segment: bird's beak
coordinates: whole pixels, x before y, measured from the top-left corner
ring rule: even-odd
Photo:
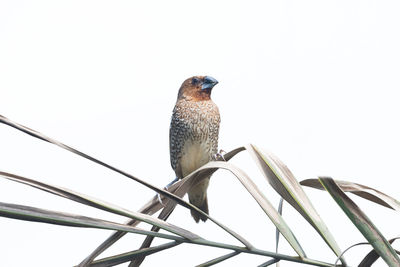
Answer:
[[[206,89],[211,90],[217,83],[218,85],[218,81],[214,78],[209,76],[205,76],[203,81],[202,88],[200,89],[204,90],[208,90]]]

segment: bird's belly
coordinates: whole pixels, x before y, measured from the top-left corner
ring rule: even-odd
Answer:
[[[183,178],[189,174],[205,164],[211,160],[212,149],[208,142],[202,142],[195,140],[187,140],[183,148],[182,155],[180,162],[180,166],[182,171]]]

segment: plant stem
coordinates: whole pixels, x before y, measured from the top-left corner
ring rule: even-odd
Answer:
[[[215,247],[233,250],[237,252],[246,253],[265,256],[272,257],[277,259],[295,262],[311,265],[317,266],[328,267],[334,267],[334,264],[332,264],[311,259],[305,258],[295,257],[277,253],[267,251],[259,249],[254,248],[250,249],[243,247],[217,242],[207,240],[203,239],[197,239],[192,241],[188,240],[183,241],[183,242],[206,246]]]

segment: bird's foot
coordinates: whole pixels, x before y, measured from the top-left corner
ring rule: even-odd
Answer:
[[[167,190],[168,190],[168,188],[174,184],[174,183],[178,181],[178,180],[177,176],[175,179],[168,184],[162,189]],[[164,203],[162,201],[161,196],[158,192],[157,197],[157,198],[160,204],[164,207],[165,207]]]
[[[226,161],[224,156],[226,153],[225,151],[221,149],[219,152],[213,155],[213,159],[216,161]]]
[[[157,199],[160,204],[164,207],[165,207],[164,203],[162,201],[161,196],[158,192],[157,195]],[[164,191],[166,189],[164,186]]]

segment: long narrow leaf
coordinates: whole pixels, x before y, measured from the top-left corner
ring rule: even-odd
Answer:
[[[278,264],[280,260],[278,259],[272,259],[258,266],[259,267],[266,267],[276,263]]]
[[[373,188],[360,184],[349,182],[347,181],[335,180],[336,184],[345,192],[350,192],[370,201],[395,210],[400,212],[400,202],[384,193],[377,190]],[[307,179],[300,182],[301,185],[310,187],[322,190],[325,190],[321,184],[318,179]]]
[[[64,226],[68,226],[92,228],[115,230],[145,235],[150,235],[182,242],[182,241],[186,240],[180,237],[143,230],[130,226],[108,221],[93,218],[79,215],[48,210],[27,206],[0,202],[0,216],[5,217],[22,220],[46,223]]]
[[[231,258],[241,253],[236,251],[235,251],[230,253],[216,258],[201,264],[200,264],[195,267],[206,267],[214,265]]]
[[[209,162],[183,179],[179,187],[174,193],[179,196],[185,194],[193,185],[198,183],[203,179],[210,177],[210,176],[214,170],[218,170],[219,166],[213,166],[219,162]],[[207,214],[203,212],[201,213],[211,220],[230,234],[244,244],[250,249],[253,247],[250,243],[242,237],[236,233],[229,229],[224,225],[216,221]],[[173,211],[176,205],[173,201],[168,201],[166,206],[160,214],[158,218],[164,220],[168,218]],[[145,257],[139,257],[130,263],[129,267],[138,267],[143,261]],[[153,241],[153,237],[147,236],[145,240],[141,246],[141,248],[149,247]],[[154,231],[158,231],[160,228],[154,227],[150,230]]]
[[[361,267],[370,267],[377,259],[378,261],[379,256],[375,249],[373,249],[368,253],[360,263],[358,266]],[[387,241],[391,244],[395,241],[395,240],[400,239],[398,236],[397,238],[394,238]],[[397,253],[399,254],[398,251]]]
[[[269,201],[265,196],[254,183],[247,175],[247,174],[237,167],[227,162],[221,162],[217,161],[215,162],[211,162],[205,166],[211,167],[220,168],[228,170],[235,175],[242,184],[246,189],[252,196],[256,201],[265,213],[279,230],[296,252],[301,258],[305,258],[306,256],[304,251],[291,230],[278,212]]]
[[[78,265],[81,267],[86,266],[94,260],[98,256],[111,246],[126,234],[126,232],[118,231],[110,235],[105,241],[104,241],[89,255]],[[157,195],[156,195],[141,208],[137,211],[140,213],[151,215],[157,212],[163,207],[159,201]],[[182,183],[183,181],[181,180],[169,187],[168,191],[175,194],[175,193]],[[130,225],[134,226],[139,225],[140,221],[133,219],[125,223],[126,225]],[[161,196],[162,200],[164,198]],[[165,197],[163,201],[164,204]]]
[[[215,162],[210,162],[203,166],[198,169],[195,173],[202,173],[203,170],[216,169],[220,168],[228,170],[233,173],[244,186],[253,197],[267,215],[276,226],[289,243],[298,254],[301,258],[305,258],[306,256],[301,246],[298,242],[294,235],[283,219],[268,200],[247,175],[247,174],[235,166],[227,162],[217,161],[213,161]],[[129,267],[138,267],[144,258],[139,258],[132,263]],[[147,237],[146,240],[142,246],[150,246],[153,237]],[[152,229],[152,231],[157,231],[157,229]],[[164,215],[169,216],[168,212]],[[186,192],[188,189],[186,187]],[[164,214],[162,212],[161,216]]]
[[[276,247],[275,252],[278,253],[279,247],[279,245],[280,233],[278,228],[276,228]],[[282,217],[283,215],[283,207],[284,199],[281,197],[278,208],[278,212]],[[279,267],[280,266],[279,261],[276,262],[276,267]]]
[[[389,243],[375,226],[372,222],[356,204],[345,194],[335,182],[332,178],[328,177],[319,178],[319,181],[345,213],[348,217],[368,241],[374,248],[377,252],[390,267],[400,267],[400,259],[394,250]]]
[[[136,250],[134,251],[121,254],[101,259],[95,261],[90,264],[91,267],[104,267],[113,266],[127,262],[139,256],[147,255],[145,256],[147,256],[160,251],[174,247],[182,243],[175,241],[168,243],[148,248]]]
[[[126,234],[123,232],[115,232],[101,244],[87,257],[83,260],[79,266],[85,266],[92,261],[99,255],[116,242]],[[168,191],[182,198],[189,188],[189,178],[192,177],[191,174],[185,178],[177,182],[168,188]],[[162,207],[158,200],[157,196],[154,196],[151,200],[144,205],[138,212],[148,214],[153,214],[162,208]],[[224,155],[225,160],[228,161],[241,152],[246,149],[243,147],[239,147],[229,152]],[[252,247],[249,243],[241,237],[232,231],[229,233],[248,247]],[[218,169],[208,169],[203,172],[203,177],[210,175]],[[136,225],[141,222],[135,220],[131,220],[126,223],[129,225]],[[162,202],[165,203],[166,199],[165,197],[161,195]],[[210,220],[214,220],[211,217]],[[227,231],[226,229],[223,230]]]
[[[268,181],[275,190],[282,197],[298,211],[315,229],[336,255],[341,255],[341,251],[334,238],[312,204],[300,185],[291,172],[278,158],[271,153],[263,153],[253,145],[247,145],[246,148],[257,164]],[[345,266],[346,264],[344,258],[340,259]]]
[[[232,245],[223,244],[207,240],[200,239],[193,241],[193,243],[217,248],[221,248],[234,250],[243,253],[247,253],[257,255],[261,255],[277,259],[294,262],[317,266],[334,267],[333,264],[307,258],[302,259],[296,255],[296,257],[268,251],[261,250],[256,248],[250,250],[246,248]],[[190,243],[192,241],[184,241]]]
[[[54,139],[48,137],[36,131],[24,126],[14,122],[5,117],[0,114],[0,123],[3,123],[37,138],[47,142],[51,143],[69,151],[103,166],[144,185],[149,188],[166,197],[175,201],[179,204],[189,209],[194,210],[200,213],[204,213],[200,209],[165,190],[161,189],[146,182],[130,174],[108,164],[86,154],[64,144]],[[244,241],[246,246],[250,246],[250,243],[246,241],[241,237],[237,234],[232,231],[229,231],[229,228],[219,223],[216,224],[221,227],[226,231],[231,234],[242,242]],[[236,149],[237,153],[244,149],[240,148]],[[217,221],[209,219],[215,223]]]
[[[165,234],[142,230],[134,227],[121,224],[78,215],[52,211],[31,207],[0,202],[0,215],[5,217],[37,222],[48,223],[57,225],[81,227],[115,230],[145,235],[152,235],[161,238],[207,246],[221,248],[238,251],[240,252],[277,258],[294,262],[302,262],[318,266],[332,267],[332,265],[327,263],[322,262],[309,259],[302,259],[281,254],[255,249],[250,249],[243,247],[220,243],[201,239],[189,240],[176,236]]]
[[[128,217],[154,225],[172,233],[176,234],[185,238],[192,239],[200,238],[199,236],[184,229],[155,218],[148,215],[136,212],[130,211],[112,204],[99,200],[93,198],[70,190],[55,186],[43,183],[38,181],[13,174],[8,173],[0,171],[0,177],[1,177],[17,182],[22,183],[47,192],[93,207],[120,215]]]
[[[178,204],[191,210],[194,210],[201,213],[201,210],[187,202],[165,190],[161,189],[130,174],[106,163],[82,152],[78,150],[64,144],[56,140],[46,136],[36,131],[24,126],[14,122],[5,117],[0,114],[0,122],[10,126],[25,133],[41,140],[48,142],[80,156],[94,162],[118,173],[139,183],[147,187],[160,194],[176,201]]]
[[[89,255],[77,266],[81,267],[88,266],[93,260],[116,242],[127,233],[121,231],[117,231],[110,236],[103,242]],[[138,212],[146,214],[153,214],[159,210],[162,207],[156,195],[151,200],[142,207]],[[179,181],[167,189],[171,192],[176,192],[177,188],[182,181]],[[134,226],[140,223],[140,221],[134,219],[129,221],[125,224]]]
[[[173,211],[176,205],[176,203],[169,201],[167,205],[158,216],[158,219],[166,221]],[[133,260],[130,263],[128,267],[137,267],[141,265],[144,260],[146,256],[147,255],[142,255],[138,257],[137,257]],[[149,248],[154,238],[153,236],[147,236],[143,242],[140,248],[141,249]],[[151,227],[151,231],[155,232],[159,232],[160,228],[156,226]]]

